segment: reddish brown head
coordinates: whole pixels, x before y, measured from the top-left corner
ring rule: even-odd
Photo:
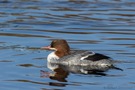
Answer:
[[[55,54],[60,57],[62,57],[69,54],[70,52],[70,48],[66,40],[60,39],[56,39],[58,40],[53,40],[50,45],[51,46],[43,47],[43,49],[50,50],[55,50],[56,51]]]

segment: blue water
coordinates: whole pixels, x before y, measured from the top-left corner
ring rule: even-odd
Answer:
[[[135,0],[27,0],[1,0],[0,3],[0,73],[1,71],[0,80],[0,90],[70,90],[68,89],[77,90],[86,90],[90,89],[99,90],[104,90],[113,89],[118,90],[122,89],[127,90],[135,90],[135,79],[134,81],[135,69]],[[78,49],[89,50],[104,54],[109,56],[116,60],[121,61],[116,65],[124,70],[123,71],[117,70],[110,70],[106,72],[107,76],[98,75],[92,74],[87,75],[76,73],[69,73],[65,79],[67,82],[63,82],[56,79],[52,79],[48,76],[44,77],[41,77],[41,70],[50,75],[56,73],[47,67],[47,62],[46,57],[51,52],[40,49],[40,47],[49,45],[52,40],[57,38],[65,39],[69,42],[71,49]]]

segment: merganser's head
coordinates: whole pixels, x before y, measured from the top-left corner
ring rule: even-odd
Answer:
[[[49,46],[43,47],[42,48],[42,49],[49,50],[54,50],[56,55],[60,57],[62,57],[69,54],[70,52],[70,48],[66,40],[60,39],[55,39],[57,40],[53,40]]]

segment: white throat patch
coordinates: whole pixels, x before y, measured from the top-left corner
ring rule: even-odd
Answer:
[[[59,58],[60,57],[56,56],[55,52],[53,52],[49,54],[47,58],[47,61],[50,62],[56,62]]]

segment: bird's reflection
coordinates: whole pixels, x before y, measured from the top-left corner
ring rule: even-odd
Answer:
[[[111,68],[116,69],[121,70],[121,69],[114,67],[103,67],[99,66],[101,67],[97,66],[86,66],[72,65],[65,65],[50,63],[48,61],[47,67],[53,71],[53,73],[45,72],[46,71],[41,71],[42,77],[49,77],[50,79],[57,80],[61,82],[67,82],[66,78],[67,78],[70,73],[79,74],[87,74],[85,75],[92,74],[101,76],[105,76],[107,75],[106,72],[107,71],[110,69],[113,69]]]
[[[66,79],[69,74],[69,72],[61,67],[61,65],[49,63],[48,62],[47,67],[53,71],[53,73],[46,72],[42,70],[41,71],[41,76],[44,77],[49,77],[50,79],[57,80],[61,82],[67,82],[67,80]]]

